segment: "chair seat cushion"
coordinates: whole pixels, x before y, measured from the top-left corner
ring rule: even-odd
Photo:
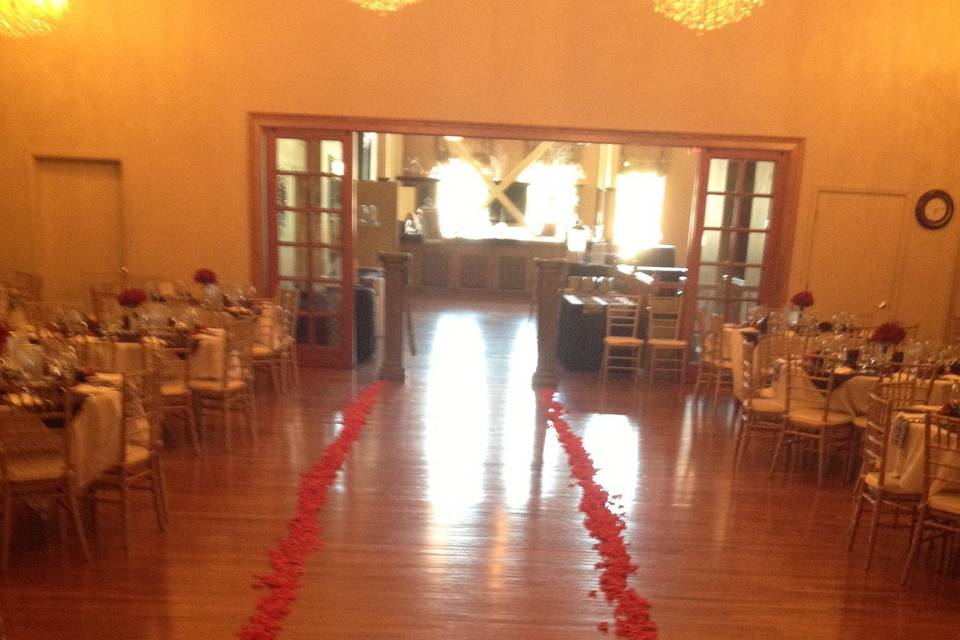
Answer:
[[[66,472],[65,460],[62,453],[54,452],[32,452],[32,453],[8,456],[6,462],[7,480],[13,482],[54,481],[63,477]]]
[[[858,428],[863,429],[867,427],[867,416],[855,416],[852,421],[853,425]]]
[[[833,411],[827,411],[825,418],[823,409],[799,409],[790,411],[789,416],[790,422],[805,426],[817,427],[820,426],[837,426],[851,423],[853,416],[841,412]]]
[[[884,479],[884,484],[883,489],[887,492],[907,496],[915,496],[919,499],[920,495],[915,493],[904,490],[900,485],[898,477],[885,474]],[[864,483],[873,488],[880,488],[878,472],[870,472],[864,476]]]
[[[658,338],[651,338],[646,341],[649,346],[660,348],[686,348],[687,342],[683,340]]]
[[[938,511],[955,515],[960,516],[960,492],[943,492],[932,495],[929,499],[928,503],[931,508]]]
[[[608,336],[604,338],[604,344],[610,346],[633,347],[642,347],[645,342],[641,339],[624,336]]]
[[[773,387],[766,387],[761,389],[759,393],[760,398],[775,398],[775,391]]]
[[[160,391],[162,397],[171,397],[187,395],[189,394],[189,389],[183,380],[162,383]]]
[[[145,447],[132,444],[127,444],[125,450],[125,456],[124,460],[127,465],[137,464],[141,464],[149,461],[150,455],[150,451]]]
[[[255,357],[261,357],[261,358],[273,356],[277,353],[269,347],[265,345],[254,343],[252,346],[252,355]]]
[[[189,387],[190,390],[201,394],[217,394],[225,392],[233,392],[241,390],[246,387],[246,383],[241,380],[229,380],[225,386],[221,380],[190,380]]]
[[[773,399],[763,398],[753,398],[748,401],[748,408],[754,412],[776,414],[782,414],[785,410],[785,406],[780,402]]]
[[[916,404],[908,407],[903,410],[914,413],[922,413],[931,412],[936,413],[940,411],[943,405],[932,405]]]

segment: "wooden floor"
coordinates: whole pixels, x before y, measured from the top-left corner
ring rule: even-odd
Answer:
[[[535,362],[535,326],[523,304],[421,300],[415,305],[420,354],[409,361],[408,385],[387,387],[322,513],[326,545],[308,561],[306,584],[281,637],[291,640],[325,638],[398,639],[442,638],[556,640],[602,637],[596,623],[613,618],[607,605],[587,596],[596,587],[595,554],[577,509],[579,489],[570,485],[567,462],[553,435],[537,422],[530,380]],[[567,374],[560,386],[570,421],[601,469],[599,480],[628,507],[626,537],[639,569],[631,584],[650,601],[663,639],[960,638],[960,579],[938,580],[929,566],[917,571],[907,590],[897,586],[906,544],[905,533],[882,534],[872,572],[862,571],[862,539],[853,555],[845,551],[844,535],[851,507],[851,487],[835,479],[820,491],[808,470],[766,478],[767,447],[754,448],[737,477],[731,473],[732,443],[729,402],[713,407],[670,383],[636,389],[624,381],[598,385],[591,374]],[[299,397],[275,398],[266,390],[261,401],[262,436],[255,444],[239,434],[232,455],[223,454],[222,439],[215,438],[205,459],[195,458],[184,443],[171,449],[165,458],[172,523],[166,534],[156,531],[145,495],[133,520],[129,551],[120,545],[117,514],[104,510],[95,562],[85,565],[73,539],[65,549],[52,527],[30,519],[20,524],[10,571],[0,579],[0,605],[7,639],[80,639],[231,638],[253,609],[252,575],[266,571],[265,553],[282,534],[293,509],[299,477],[336,433],[337,412],[375,375],[370,364],[356,372],[306,371]]]

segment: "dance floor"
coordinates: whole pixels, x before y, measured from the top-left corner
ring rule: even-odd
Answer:
[[[566,455],[538,412],[530,381],[536,358],[536,327],[523,304],[420,299],[414,303],[419,354],[408,360],[408,384],[387,386],[331,490],[321,516],[324,546],[308,557],[303,586],[279,638],[566,640],[614,636],[598,631],[598,623],[614,620],[609,604],[588,594],[597,588],[597,555],[578,509],[580,489],[571,483]],[[770,451],[763,443],[750,450],[739,474],[732,473],[732,402],[711,403],[674,384],[598,383],[592,373],[564,374],[559,388],[569,422],[600,469],[597,480],[625,506],[625,538],[638,569],[629,581],[652,605],[651,613],[663,640],[917,638],[954,637],[960,628],[959,579],[940,579],[926,562],[904,590],[897,584],[906,549],[906,532],[882,531],[872,571],[863,572],[863,537],[851,554],[845,550],[845,534],[852,506],[852,487],[833,475],[820,491],[810,469],[766,477]],[[156,530],[147,496],[138,497],[127,550],[122,545],[117,512],[103,507],[94,562],[85,565],[73,538],[61,545],[56,526],[31,515],[19,522],[10,570],[0,578],[0,609],[7,639],[93,639],[231,638],[250,616],[259,593],[250,586],[254,575],[268,572],[266,552],[287,532],[301,475],[337,435],[341,410],[376,376],[374,364],[350,372],[305,370],[300,392],[279,398],[266,388],[260,400],[261,433],[254,443],[238,428],[233,451],[225,454],[221,433],[214,429],[206,456],[198,459],[184,441],[175,442],[164,458],[172,524],[164,534]]]

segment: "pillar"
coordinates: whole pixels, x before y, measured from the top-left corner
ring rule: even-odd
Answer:
[[[394,252],[381,252],[378,257],[383,266],[385,279],[384,299],[383,355],[379,375],[380,379],[399,382],[405,382],[405,370],[403,366],[405,291],[407,275],[407,264],[411,254]]]
[[[560,259],[535,259],[536,275],[535,294],[537,313],[537,329],[538,351],[537,368],[532,381],[534,387],[551,387],[556,385],[558,380],[557,369],[557,351],[559,316],[559,303],[561,283],[566,263]]]

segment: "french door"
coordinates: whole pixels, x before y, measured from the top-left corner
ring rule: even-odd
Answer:
[[[268,279],[271,290],[285,289],[296,291],[300,306],[298,325],[294,328],[301,363],[350,369],[354,363],[354,294],[353,245],[355,233],[352,196],[353,164],[353,136],[351,132],[306,129],[266,128]]]
[[[695,222],[692,226],[688,265],[690,279],[694,287],[699,308],[720,315],[728,322],[742,322],[753,305],[775,303],[788,275],[786,271],[789,260],[782,254],[784,225],[780,214],[787,175],[785,154],[777,152],[716,150],[706,149],[701,152]]]

